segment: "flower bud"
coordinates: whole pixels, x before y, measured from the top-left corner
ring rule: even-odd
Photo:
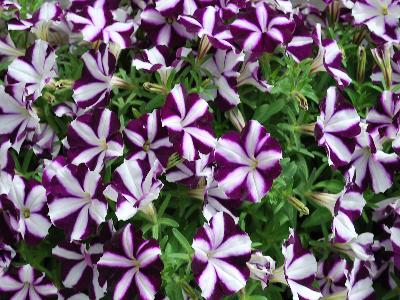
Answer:
[[[357,72],[356,77],[357,75],[357,81],[361,83],[362,82],[363,82],[365,77],[366,59],[366,51],[364,46],[362,45],[361,44],[358,48],[357,65]]]

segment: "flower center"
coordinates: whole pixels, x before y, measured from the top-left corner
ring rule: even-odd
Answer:
[[[253,169],[256,169],[258,165],[258,160],[254,159],[252,159],[251,166]]]
[[[380,9],[382,10],[382,14],[385,16],[389,14],[388,9],[388,7],[384,6]]]
[[[106,140],[107,139],[104,138],[100,139],[100,146],[105,152],[108,148],[108,145]]]
[[[168,17],[165,19],[167,24],[172,24],[174,21],[174,19],[170,17]]]
[[[30,210],[27,208],[22,208],[21,211],[24,218],[29,218],[30,216]]]
[[[84,195],[84,197],[83,197],[86,201],[90,202],[92,199],[92,198],[89,192],[85,192]]]
[[[143,149],[146,153],[147,152],[150,150],[150,142],[147,140],[143,145]]]
[[[133,263],[135,267],[139,269],[140,267],[140,263],[137,259],[133,258],[132,259]]]

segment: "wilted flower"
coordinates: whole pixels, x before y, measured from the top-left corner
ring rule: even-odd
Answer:
[[[136,295],[142,300],[150,300],[154,299],[157,292],[161,285],[161,272],[163,265],[160,256],[161,252],[160,248],[155,240],[143,240],[141,232],[135,231],[132,224],[128,224],[115,234],[111,240],[105,246],[103,255],[97,263],[100,274],[100,283],[107,281],[108,290],[113,294],[113,300],[120,300],[136,296]]]
[[[262,79],[261,70],[259,65],[259,61],[252,59],[251,55],[246,55],[245,59],[239,72],[240,74],[237,79],[237,87],[245,85],[251,85],[263,92],[267,92],[271,90],[273,86],[268,84],[267,81]]]
[[[261,285],[263,289],[267,286],[270,280],[273,276],[273,271],[275,270],[275,266],[276,262],[272,258],[268,256],[264,256],[260,251],[256,251],[252,253],[251,258],[247,265],[250,271],[250,277],[261,282]]]
[[[46,191],[44,187],[34,180],[32,179],[28,181],[15,174],[8,194],[1,199],[2,204],[9,212],[11,219],[11,223],[15,230],[19,232],[25,241],[30,244],[36,244],[46,237],[51,224],[47,216],[48,209],[46,204],[47,202]]]
[[[39,125],[29,138],[32,149],[35,154],[39,157],[55,157],[58,153],[60,149],[59,139],[53,128],[48,125],[49,124],[41,123]]]
[[[230,28],[235,39],[240,45],[241,49],[258,54],[262,54],[264,52],[273,52],[276,47],[290,41],[295,27],[295,23],[284,15],[279,14],[264,2],[258,2],[255,6],[248,9],[247,12],[237,18],[230,26]]]
[[[8,297],[4,299],[32,300],[43,300],[52,298],[55,298],[57,291],[56,287],[46,278],[44,273],[40,273],[34,269],[29,265],[24,265],[17,268],[11,268],[1,277],[0,284],[0,290],[3,296]]]
[[[227,214],[219,212],[211,219],[209,223],[200,228],[194,238],[192,246],[195,250],[192,265],[192,269],[197,283],[200,287],[202,291],[202,296],[207,299],[220,299],[222,296],[234,293],[245,287],[247,279],[249,278],[250,273],[246,263],[250,260],[251,252],[251,241],[248,235],[239,228],[231,217]]]
[[[111,184],[104,193],[107,197],[116,202],[116,209],[115,213],[118,219],[125,221],[131,218],[136,214],[138,210],[143,209],[150,204],[153,200],[157,199],[163,186],[162,182],[157,179],[157,175],[160,175],[161,167],[157,161],[151,166],[147,160],[139,160],[129,159],[131,160],[126,160],[115,170]]]
[[[20,89],[26,88],[25,89],[24,93],[28,96],[32,95],[34,101],[35,100],[42,95],[42,91],[45,86],[50,83],[53,78],[57,76],[56,56],[55,52],[48,43],[42,40],[36,40],[34,44],[27,49],[25,55],[17,58],[9,65],[6,76],[6,85],[12,85],[17,84]]]
[[[184,158],[190,161],[199,158],[199,153],[207,154],[213,150],[215,146],[215,140],[211,125],[212,117],[207,102],[199,97],[196,93],[187,94],[185,87],[181,84],[177,84],[168,95],[165,104],[161,110],[162,126],[167,128],[169,136],[170,142],[174,145],[174,149]]]
[[[107,202],[103,195],[103,189],[99,172],[91,171],[84,165],[75,166],[73,165],[66,165],[53,176],[50,183],[46,188],[50,193],[48,205],[49,209],[49,216],[52,222],[55,226],[64,230],[69,240],[82,240],[87,238],[97,230],[99,224],[105,221],[107,210]]]
[[[218,141],[215,153],[215,157],[217,165],[215,177],[219,185],[230,198],[242,200],[248,199],[253,202],[259,202],[266,194],[270,188],[274,179],[280,174],[281,170],[279,161],[282,157],[282,151],[278,143],[266,130],[258,121],[251,120],[245,127],[241,133],[231,132],[223,135]]]
[[[123,146],[122,135],[120,131],[120,125],[116,114],[108,109],[102,109],[89,112],[79,117],[72,122],[69,127],[67,136],[68,150],[68,158],[74,165],[78,165],[84,163],[91,169],[101,171],[105,163],[109,160],[123,155]]]
[[[103,253],[103,245],[99,243],[91,244],[88,249],[87,249],[85,244],[79,244],[75,242],[71,243],[64,242],[52,249],[52,253],[61,263],[61,272],[62,282],[65,287],[74,289],[81,292],[88,290],[92,299],[101,299],[104,295],[106,286],[100,286],[98,280],[99,275],[96,264]]]

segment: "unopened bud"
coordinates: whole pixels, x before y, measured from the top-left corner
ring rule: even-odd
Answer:
[[[357,81],[361,83],[362,82],[363,82],[365,77],[366,59],[366,51],[364,46],[360,45],[358,48],[357,65]]]
[[[111,79],[111,83],[112,87],[114,87],[124,89],[132,89],[133,87],[133,85],[125,80],[119,77],[114,75]]]
[[[340,8],[341,4],[339,0],[333,0],[328,6],[328,15],[329,23],[332,24],[336,23],[338,21],[340,13]]]
[[[199,48],[198,52],[197,61],[202,61],[202,60],[208,52],[210,49],[212,45],[209,40],[207,35],[203,35],[203,36],[200,41]]]
[[[303,134],[311,136],[314,136],[315,124],[317,123],[313,122],[315,123],[305,124],[299,125],[297,128],[300,133]]]
[[[230,120],[233,126],[240,132],[242,131],[246,124],[246,123],[242,114],[240,110],[236,107],[230,110],[225,113],[226,117]]]
[[[161,85],[148,82],[145,82],[143,85],[143,86],[147,91],[155,93],[164,94],[168,94],[168,93],[167,89],[163,86]]]
[[[309,215],[309,210],[307,206],[302,202],[298,199],[292,196],[291,195],[288,199],[288,202],[295,207],[298,212],[302,215]]]
[[[388,42],[381,47],[376,48],[371,50],[373,56],[375,61],[382,72],[384,79],[385,89],[390,90],[392,83],[392,74],[391,59],[391,55],[390,51],[391,45],[390,46]]]

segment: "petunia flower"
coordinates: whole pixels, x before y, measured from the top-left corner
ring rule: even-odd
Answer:
[[[316,276],[318,282],[323,296],[327,296],[347,289],[345,285],[347,279],[345,274],[349,271],[348,269],[348,265],[345,259],[341,259],[338,255],[332,255],[328,259],[318,262],[318,270]]]
[[[173,46],[176,45],[180,46],[184,45],[186,40],[193,38],[193,33],[188,32],[184,26],[177,21],[180,14],[179,12],[174,12],[172,17],[171,15],[167,17],[162,14],[159,10],[152,5],[148,5],[143,11],[140,16],[141,22],[140,28],[144,30],[155,45]],[[188,7],[184,7],[184,13],[191,15],[193,12],[194,7],[186,6]],[[166,5],[170,5],[172,2],[165,2]],[[182,3],[184,2],[187,3],[192,1],[180,1]],[[164,1],[159,1],[159,3],[164,3]]]
[[[184,64],[183,58],[187,57],[191,53],[191,49],[183,47],[179,48],[176,52],[175,55],[171,55],[170,50],[167,46],[163,45],[159,45],[152,48],[143,50],[143,52],[132,61],[132,65],[138,70],[144,70],[152,73],[156,72],[159,74],[161,81],[163,85],[167,85],[168,79],[173,71],[179,72]]]
[[[341,89],[342,88],[347,87],[351,82],[352,80],[342,67],[342,63],[343,55],[336,41],[331,39],[322,39],[321,24],[318,23],[315,28],[314,39],[315,44],[318,45],[319,49],[318,53],[312,64],[312,73],[323,71],[328,72],[329,75],[333,77]]]
[[[355,24],[365,24],[369,30],[378,36],[388,36],[388,31],[392,30],[398,27],[398,21],[400,13],[400,2],[397,0],[356,0],[354,6],[352,9],[352,15],[354,18]]]
[[[231,217],[227,214],[219,212],[206,224],[198,230],[194,238],[192,246],[194,250],[194,254],[192,264],[192,268],[196,282],[200,287],[202,291],[202,296],[207,299],[220,299],[221,297],[235,293],[244,288],[250,275],[250,272],[246,264],[250,260],[251,254],[251,241],[248,235],[239,228]]]
[[[260,251],[254,251],[251,256],[251,258],[247,265],[250,271],[250,277],[261,282],[261,285],[264,290],[266,288],[270,280],[273,276],[273,271],[275,270],[275,266],[276,262],[272,258],[268,256],[264,256]]]
[[[344,98],[338,90],[334,86],[327,89],[327,96],[320,104],[320,115],[317,119],[315,127],[315,135],[319,146],[323,146],[327,153],[329,164],[338,167],[342,166],[350,162],[355,149],[355,138],[360,132],[360,118],[356,111],[350,103],[346,102]]]
[[[76,13],[72,12],[67,13],[66,18],[72,25],[72,30],[75,32],[80,32],[82,35],[84,40],[90,42],[94,42],[101,40],[105,43],[113,42],[118,45],[123,49],[129,47],[131,44],[131,36],[135,29],[133,22],[119,22],[114,20],[112,12],[107,5],[106,0],[97,0],[91,5],[86,6],[80,11]]]
[[[355,259],[351,272],[348,276],[348,279],[346,283],[346,286],[348,290],[347,295],[347,300],[364,300],[375,299],[375,294],[373,286],[373,281],[366,266],[364,262],[358,259]]]
[[[293,33],[293,37],[287,45],[286,50],[289,55],[297,62],[299,62],[311,56],[312,54],[312,47],[314,42],[312,36],[307,28],[304,23],[303,16],[301,15],[294,15],[293,17],[296,25]]]
[[[108,291],[112,293],[114,300],[119,300],[131,298],[137,296],[142,300],[151,300],[155,298],[155,295],[161,286],[161,272],[163,265],[160,256],[161,252],[160,248],[155,240],[146,240],[142,238],[142,233],[135,230],[132,224],[127,224],[113,236],[112,240],[105,245],[104,253],[97,264],[100,274],[100,283],[107,281]]]
[[[89,112],[79,117],[69,125],[67,136],[68,150],[67,155],[72,164],[77,165],[84,163],[92,170],[96,170],[101,171],[106,161],[123,155],[123,146],[122,135],[120,131],[120,125],[116,114],[108,109],[102,109]]]
[[[11,268],[1,277],[0,284],[0,291],[5,298],[6,299],[31,300],[42,300],[55,298],[57,293],[56,287],[46,278],[44,273],[41,273],[33,269],[31,265],[24,265],[17,268]]]
[[[213,56],[212,56],[201,65],[204,71],[212,76],[213,82],[217,89],[216,101],[219,107],[223,110],[228,110],[234,108],[240,103],[240,99],[237,88],[237,79],[239,75],[239,66],[244,60],[244,53],[236,53],[232,50],[222,50],[218,49]]]
[[[49,125],[44,123],[40,123],[39,125],[29,138],[29,144],[31,145],[32,149],[36,156],[41,157],[55,157],[60,150],[60,142],[57,135],[53,129]]]
[[[374,259],[372,248],[374,234],[368,232],[360,234],[356,232],[353,222],[345,213],[339,212],[334,218],[332,225],[332,229],[333,235],[331,240],[335,249],[346,254],[352,258],[357,258],[364,261],[373,261]]]
[[[13,258],[15,257],[16,253],[14,249],[10,246],[2,242],[0,242],[0,279],[8,269],[10,265]]]
[[[36,40],[34,44],[27,49],[25,55],[17,58],[8,66],[6,77],[6,85],[10,85],[19,84],[25,87],[25,92],[27,96],[32,95],[34,101],[35,100],[42,95],[42,91],[45,86],[52,81],[53,78],[57,76],[56,54],[55,52],[48,43],[42,40]]]
[[[203,54],[207,52],[205,49],[209,49],[211,45],[218,49],[226,50],[231,49],[235,49],[233,42],[233,37],[228,27],[224,24],[219,15],[218,11],[215,7],[211,6],[206,7],[197,9],[192,16],[185,15],[178,18],[179,22],[184,25],[188,32],[196,33],[198,37],[206,41],[206,45],[204,45],[204,49],[199,49],[199,56],[205,55]]]
[[[398,168],[400,162],[400,158],[394,153],[389,154],[382,151],[383,146],[382,141],[376,133],[368,133],[366,129],[366,124],[362,122],[362,131],[356,139],[356,147],[349,165],[354,167],[355,175],[354,181],[363,191],[369,186],[371,186],[374,193],[382,193],[392,186],[394,173]]]
[[[64,242],[52,249],[52,253],[61,263],[61,276],[63,285],[68,288],[73,288],[78,291],[82,292],[89,291],[89,295],[94,299],[101,299],[104,295],[106,290],[106,286],[99,286],[99,275],[96,264],[103,253],[103,245],[100,243],[96,243],[86,248],[86,244],[79,244],[75,242],[71,243]]]
[[[244,14],[239,16],[230,26],[231,30],[236,42],[238,42],[242,50],[248,51],[258,55],[267,52],[272,53],[278,45],[284,44],[290,41],[295,27],[295,23],[284,15],[279,13],[271,8],[269,5],[263,2],[259,2],[255,6],[248,9]]]
[[[241,200],[247,199],[253,202],[259,202],[266,194],[270,188],[274,179],[280,174],[281,170],[279,161],[282,157],[282,151],[278,143],[257,120],[250,120],[241,133],[235,132],[230,132],[222,136],[218,141],[215,153],[215,157],[217,164],[215,178],[228,197]]]
[[[11,148],[11,144],[9,140],[7,139],[0,139],[0,195],[3,194],[7,194],[10,189],[10,188],[12,181],[12,176],[14,172],[14,162],[12,158],[11,154],[9,150]]]
[[[390,91],[383,91],[379,100],[375,107],[370,110],[367,115],[366,120],[368,126],[366,131],[371,132],[377,131],[381,137],[385,137],[389,139],[393,139],[396,135],[399,130],[400,121],[399,117],[400,107],[400,96]]]
[[[129,160],[125,160],[115,171],[111,183],[104,192],[105,196],[116,202],[116,210],[115,212],[118,219],[125,221],[131,218],[136,214],[138,210],[146,208],[153,200],[157,199],[163,186],[162,182],[156,178],[160,173],[161,167],[157,161],[151,166],[148,161],[131,159]]]
[[[240,9],[246,8],[246,4],[247,0],[217,0],[215,1],[214,1],[217,5],[219,9],[219,14],[222,20],[225,21],[230,19],[234,17],[239,13]]]
[[[317,262],[313,254],[302,247],[300,239],[290,227],[290,233],[288,239],[283,242],[282,249],[282,253],[285,259],[284,264],[281,268],[276,269],[273,274],[272,281],[279,282],[288,285],[292,292],[293,296],[293,300],[305,299],[316,300],[321,298],[322,296],[321,292],[315,289],[312,284],[315,279],[317,271]]]
[[[8,194],[1,199],[3,207],[5,207],[9,212],[11,223],[15,230],[20,233],[23,239],[29,244],[35,245],[47,236],[51,224],[47,216],[47,211],[48,213],[46,191],[44,187],[34,180],[32,179],[28,181],[17,175],[15,175],[12,181]]]
[[[73,89],[73,100],[77,103],[78,107],[87,109],[103,107],[107,105],[109,101],[111,89],[115,86],[118,86],[124,84],[118,77],[113,76],[116,66],[116,58],[110,51],[109,46],[105,44],[101,44],[98,51],[90,50],[81,56],[84,63],[81,79],[74,82]]]
[[[215,140],[211,125],[212,117],[207,102],[199,97],[196,93],[187,94],[186,90],[182,84],[177,84],[167,96],[165,104],[161,110],[162,127],[167,127],[170,141],[174,145],[174,149],[184,158],[190,161],[199,158],[199,153],[208,154],[215,148]]]
[[[250,55],[246,55],[245,59],[239,72],[240,74],[237,79],[237,87],[245,85],[251,85],[255,87],[262,92],[267,92],[271,90],[273,86],[268,84],[267,81],[262,79],[261,71],[258,60],[254,60]]]
[[[146,114],[137,119],[129,121],[123,132],[125,145],[128,149],[128,153],[129,159],[133,159],[148,160],[150,165],[152,165],[157,161],[159,161],[165,169],[167,166],[168,160],[173,151],[172,145],[169,140],[167,129],[161,126],[161,119],[160,110],[156,109],[152,113]]]
[[[69,117],[74,119],[84,114],[86,109],[78,107],[78,105],[73,101],[66,101],[60,103],[53,106],[53,111],[56,116],[60,118],[64,116]]]
[[[28,135],[28,133],[34,131],[39,125],[39,118],[33,109],[30,101],[27,101],[24,95],[24,90],[17,87],[17,86],[4,88],[4,86],[0,86],[0,98],[2,99],[0,102],[0,121],[2,125],[0,128],[0,135],[5,135],[9,137],[13,148],[18,152],[19,152],[22,145]]]
[[[100,174],[95,171],[90,171],[86,166],[82,165],[77,166],[71,165],[66,165],[53,176],[50,183],[46,188],[51,195],[48,202],[49,212],[49,216],[53,224],[57,227],[64,230],[69,240],[81,240],[85,239],[95,232],[100,224],[105,221],[107,210],[107,202],[102,193],[103,191]]]
[[[11,38],[10,34],[7,34],[7,36],[3,38],[0,38],[0,62],[4,63],[5,62],[10,62],[17,58],[21,56],[24,56],[25,52],[26,51],[22,49],[18,49]]]
[[[85,293],[77,291],[71,288],[66,288],[59,290],[57,296],[58,297],[57,300],[90,300],[89,296]]]

